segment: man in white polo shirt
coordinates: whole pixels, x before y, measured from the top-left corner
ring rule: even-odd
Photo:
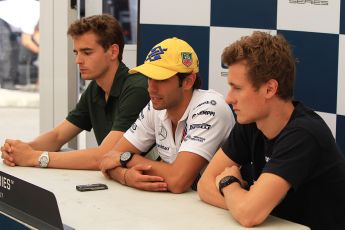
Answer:
[[[114,150],[106,154],[100,165],[102,172],[107,176],[123,184],[140,189],[152,191],[170,191],[174,193],[182,193],[189,189],[198,178],[200,173],[211,159],[216,151],[228,136],[234,124],[234,117],[228,105],[220,94],[212,90],[200,90],[199,65],[198,58],[192,47],[182,39],[171,38],[163,41],[152,48],[147,57],[144,64],[131,70],[130,73],[140,72],[148,77],[148,90],[151,100],[139,115],[137,120],[118,143]],[[147,151],[155,143],[162,162],[152,161],[141,157],[139,153]]]

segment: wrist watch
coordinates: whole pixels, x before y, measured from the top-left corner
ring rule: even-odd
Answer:
[[[123,152],[120,156],[120,163],[122,167],[126,168],[127,164],[132,158],[134,154],[130,152],[126,151],[128,152]]]
[[[44,168],[46,168],[48,166],[49,160],[49,155],[48,151],[43,151],[41,155],[40,155],[38,159],[39,165],[39,167]]]
[[[224,195],[222,191],[223,188],[235,182],[239,183],[241,186],[241,183],[239,179],[233,176],[226,176],[220,180],[219,183],[219,192],[220,192],[223,197]]]

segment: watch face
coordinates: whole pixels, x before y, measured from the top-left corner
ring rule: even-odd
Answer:
[[[40,166],[42,167],[46,167],[49,161],[48,157],[43,155],[42,157],[41,155],[40,162]]]
[[[38,161],[40,167],[45,168],[48,166],[50,158],[49,160],[49,153],[47,151],[43,151],[41,155],[39,156]]]
[[[48,158],[46,156],[42,156],[41,161],[43,163],[47,163],[48,162]]]
[[[124,152],[123,154],[122,152],[120,159],[121,157],[121,161],[126,161],[131,157],[131,153],[129,152]]]

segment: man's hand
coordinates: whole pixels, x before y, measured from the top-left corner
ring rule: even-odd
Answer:
[[[4,145],[1,149],[2,153],[3,162],[8,165],[11,166],[19,165],[20,166],[36,166],[38,163],[38,159],[40,152],[38,151],[33,150],[30,145],[19,140],[14,140],[6,139]]]
[[[127,170],[124,175],[124,180],[126,184],[127,185],[131,187],[143,190],[150,191],[167,191],[167,184],[162,177],[158,176],[145,175],[145,172],[151,169],[151,165],[144,165],[138,164]]]
[[[234,165],[235,166],[227,167],[225,168],[223,172],[216,177],[216,181],[215,181],[217,189],[219,189],[219,181],[223,178],[227,176],[233,176],[237,178],[241,181],[241,185],[243,188],[246,184],[246,183],[242,178],[239,167]]]
[[[123,152],[115,151],[111,151],[105,154],[104,155],[100,163],[99,167],[103,174],[107,177],[109,177],[107,171],[115,168],[121,166],[120,163],[120,154]]]
[[[1,148],[1,158],[3,159],[3,163],[9,166],[15,166],[15,163],[12,161],[14,161],[13,157],[11,157],[10,153],[12,152],[11,147],[8,143],[5,142],[3,146]]]

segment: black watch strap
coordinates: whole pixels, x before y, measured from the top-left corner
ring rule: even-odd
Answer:
[[[222,189],[235,182],[239,183],[241,186],[241,183],[239,179],[234,176],[226,176],[220,180],[219,183],[219,192],[220,192],[223,197],[224,195]]]
[[[134,154],[130,152],[126,151],[128,152],[123,152],[120,156],[120,162],[121,166],[125,168],[127,167],[127,163],[131,160]]]

